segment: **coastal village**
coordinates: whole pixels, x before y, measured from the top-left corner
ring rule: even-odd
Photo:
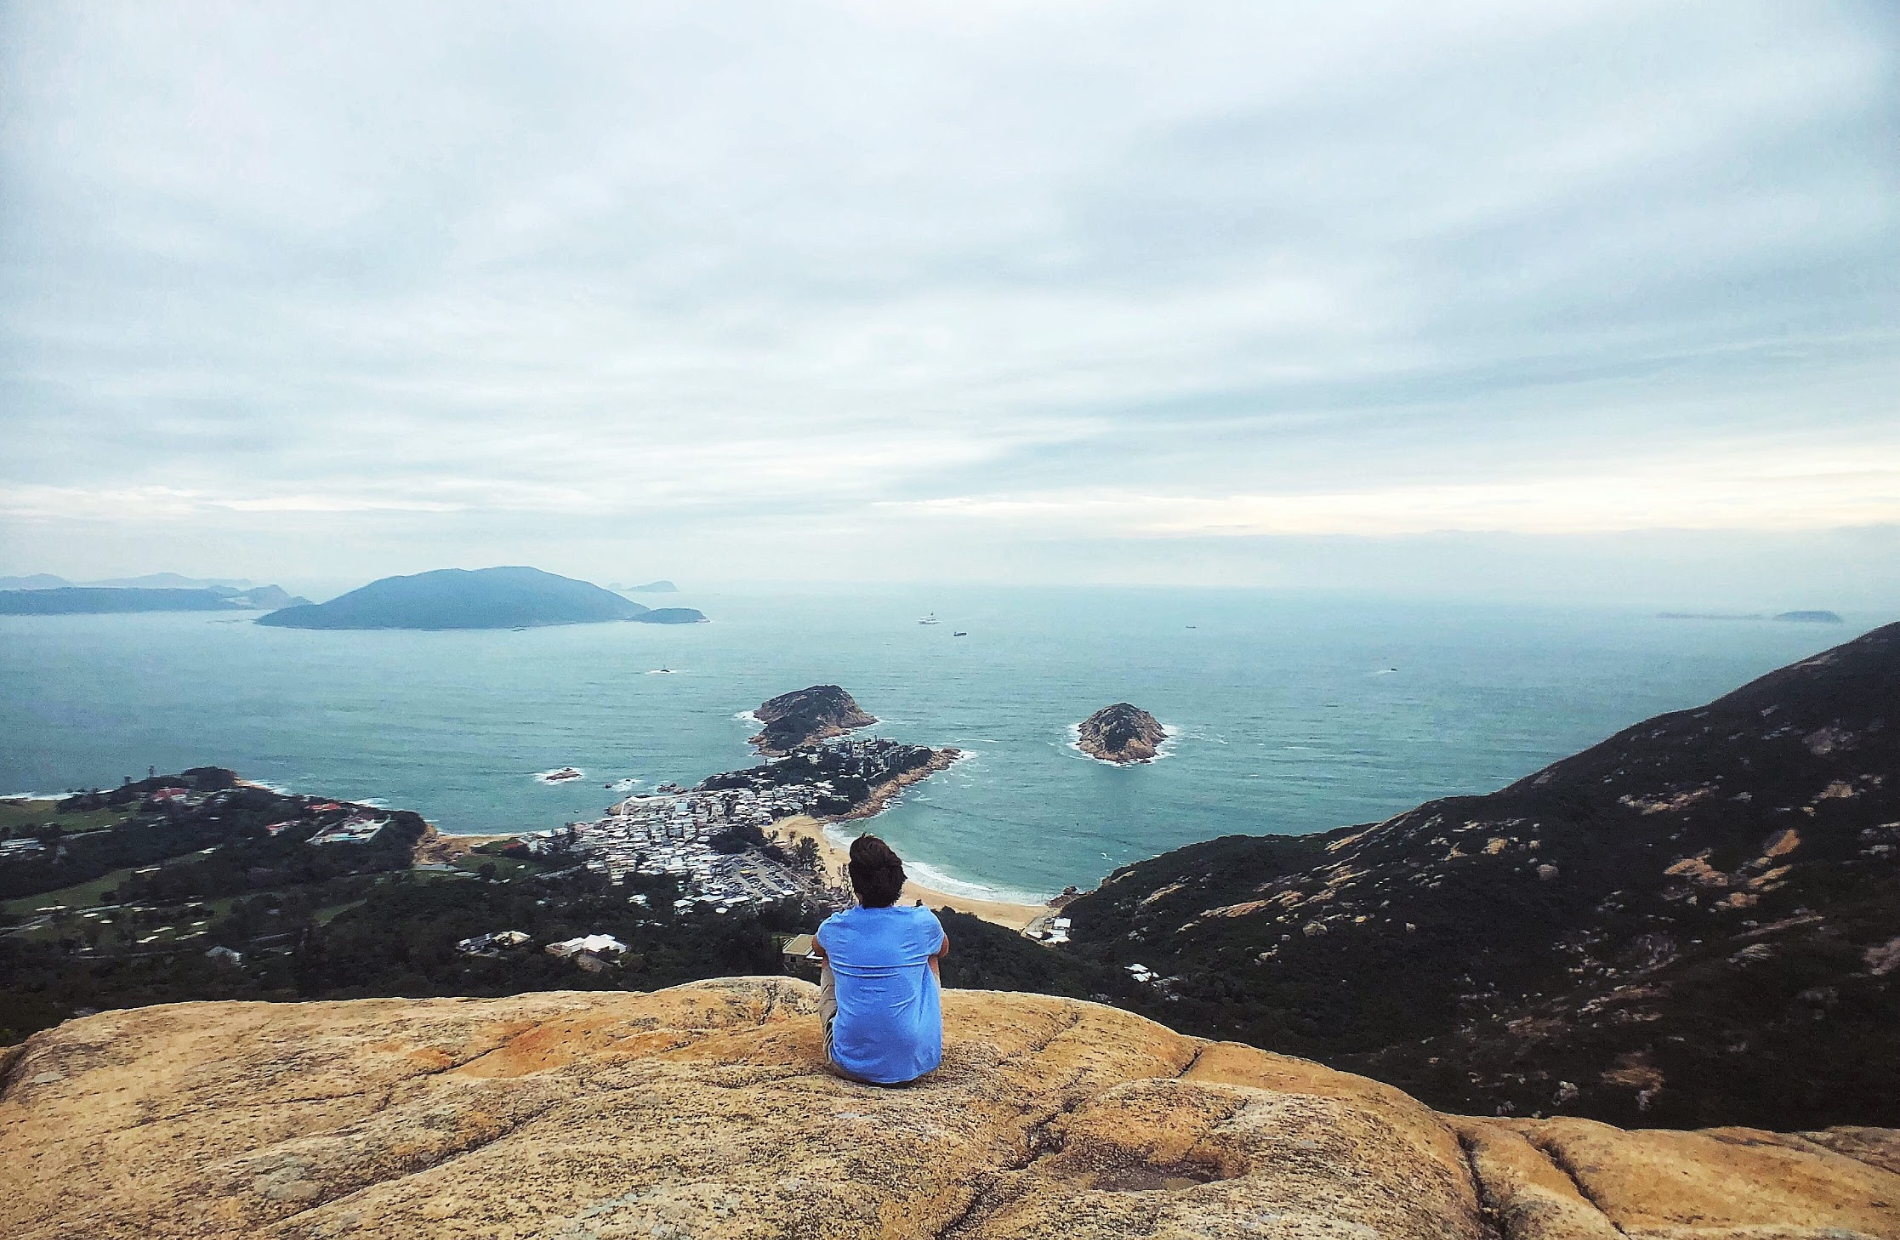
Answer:
[[[220,768],[198,768],[59,799],[15,798],[0,826],[0,882],[10,886],[0,937],[44,946],[62,961],[130,959],[158,969],[192,955],[237,974],[278,977],[309,932],[292,919],[346,927],[367,901],[410,902],[403,884],[415,881],[419,911],[436,907],[424,887],[447,882],[472,889],[449,904],[493,902],[472,892],[526,881],[541,887],[532,909],[462,924],[446,945],[469,968],[545,954],[587,973],[651,970],[647,927],[674,925],[671,914],[766,921],[789,930],[851,903],[851,891],[836,850],[823,845],[822,823],[876,816],[907,786],[955,763],[961,752],[844,733],[874,721],[834,686],[816,686],[761,706],[776,730],[752,739],[762,752],[757,766],[710,775],[689,789],[668,782],[612,803],[598,818],[475,844],[439,836],[415,813],[267,788]],[[579,874],[606,880],[626,896],[626,911],[563,919],[559,909],[600,883],[567,886],[562,880]],[[1060,900],[1012,925],[1033,941],[1061,945],[1070,930]],[[773,934],[784,970],[805,975],[813,968],[809,933]],[[670,915],[651,905],[653,883],[624,883],[630,876],[671,879]],[[379,952],[373,938],[352,948],[359,956]]]
[[[546,857],[564,853],[615,882],[630,873],[667,873],[680,878],[687,893],[678,904],[723,913],[745,906],[795,898],[820,908],[841,907],[850,901],[843,875],[826,873],[814,850],[782,849],[767,836],[774,822],[798,814],[840,816],[876,808],[905,776],[933,769],[940,760],[935,750],[881,738],[844,740],[795,752],[750,769],[713,775],[688,792],[633,795],[613,805],[602,818],[521,837],[531,853]]]

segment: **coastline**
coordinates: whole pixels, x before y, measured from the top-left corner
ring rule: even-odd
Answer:
[[[953,746],[934,750],[928,762],[871,788],[864,801],[842,815],[818,817],[801,813],[774,820],[765,832],[781,844],[794,845],[801,839],[813,839],[824,868],[842,886],[849,886],[844,873],[849,847],[837,844],[825,829],[832,824],[873,819],[889,807],[905,789],[953,766],[956,762],[971,755]],[[1054,905],[979,898],[945,891],[910,878],[906,882],[901,900],[922,900],[933,909],[947,907],[1019,932],[1056,912]],[[438,831],[431,823],[429,832],[418,843],[414,854],[418,863],[446,863],[489,841],[517,838],[509,834],[461,834]]]
[[[964,751],[951,747],[931,751],[933,755],[927,763],[872,788],[865,801],[846,813],[825,818],[821,821],[836,822],[871,818],[883,812],[904,789],[950,767],[965,756]]]
[[[947,907],[1020,932],[1038,919],[1052,913],[1051,906],[980,899],[943,892],[908,878],[901,898],[907,900],[921,899],[931,908]],[[871,817],[861,810],[843,818],[821,819],[802,814],[779,819],[772,824],[768,834],[783,834],[782,842],[795,843],[802,839],[813,839],[828,873],[841,875],[848,860],[848,850],[830,838],[825,829],[830,822]],[[885,800],[896,794],[894,788]]]

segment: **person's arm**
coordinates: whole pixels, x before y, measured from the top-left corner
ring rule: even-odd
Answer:
[[[828,954],[822,944],[814,936],[812,946],[812,950],[820,960],[828,963]]]
[[[949,949],[949,940],[945,933],[938,949],[928,958],[928,965],[941,984],[940,961],[947,956]]]

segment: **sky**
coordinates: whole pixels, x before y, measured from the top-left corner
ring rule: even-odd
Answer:
[[[141,3],[0,4],[0,572],[108,577],[164,570],[339,590],[388,573],[518,562],[596,580],[1224,585],[1694,606],[1900,608],[1900,11],[1887,2],[1123,3],[469,3]]]

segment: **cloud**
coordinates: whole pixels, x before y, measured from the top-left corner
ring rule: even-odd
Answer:
[[[1416,486],[1336,492],[1203,496],[1084,492],[889,502],[888,508],[918,517],[984,521],[1071,534],[1088,530],[1127,537],[1393,536],[1432,532],[1498,532],[1563,535],[1644,530],[1801,530],[1900,524],[1900,453],[1889,452],[1884,459],[1812,457],[1723,462],[1641,462],[1614,473],[1568,474],[1489,483]]]
[[[835,539],[889,524],[984,540],[981,560],[1046,574],[1054,539],[1346,534],[1378,539],[1428,531],[1796,530],[1894,521],[1893,392],[1900,391],[1900,38],[1881,4],[1613,3],[1161,7],[1153,4],[715,3],[643,5],[13,6],[0,22],[0,568],[98,574],[151,568],[112,557],[217,549],[244,562],[178,566],[262,576],[293,554],[341,575],[399,566],[347,558],[387,544],[479,563],[520,537],[594,545],[660,539],[641,553],[750,572],[740,541],[768,523],[786,538],[773,563],[805,577],[837,572]],[[295,513],[324,518],[324,547],[289,540]],[[127,542],[131,522],[161,521],[175,543]]]

